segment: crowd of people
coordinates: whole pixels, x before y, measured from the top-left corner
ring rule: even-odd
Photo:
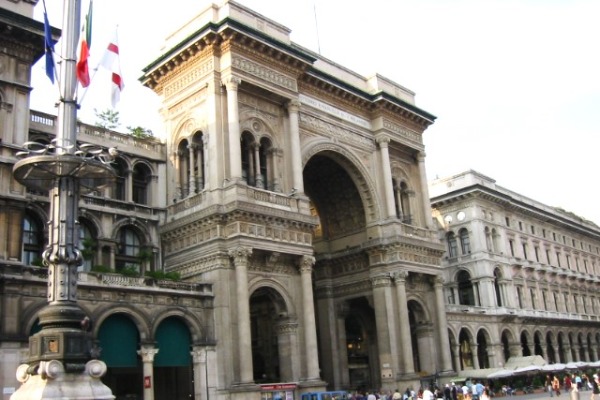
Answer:
[[[493,382],[489,381],[485,384],[481,381],[467,381],[462,385],[458,385],[453,382],[446,384],[442,388],[430,386],[423,387],[418,390],[408,388],[402,392],[397,389],[393,391],[389,390],[357,392],[349,394],[348,400],[488,400],[496,396],[513,396],[517,392],[509,385],[503,385],[499,391],[495,392]],[[584,373],[567,373],[561,376],[559,374],[547,375],[544,385],[544,390],[548,392],[550,397],[559,396],[566,394],[568,398],[574,390],[578,392],[590,391],[590,400],[600,400],[600,381],[599,374],[594,374],[590,377]],[[582,397],[579,392],[577,398]]]

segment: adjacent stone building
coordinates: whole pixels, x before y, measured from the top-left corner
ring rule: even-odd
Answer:
[[[415,106],[414,93],[382,76],[363,77],[290,41],[289,29],[233,1],[210,6],[167,39],[164,55],[147,66],[141,81],[161,97],[166,130],[165,141],[126,135],[78,123],[78,141],[120,151],[113,164],[119,179],[111,186],[82,194],[80,205],[80,246],[85,259],[79,275],[79,302],[92,321],[90,328],[98,340],[110,372],[104,379],[118,398],[259,399],[328,388],[356,389],[404,387],[452,370],[440,259],[444,251],[431,218],[422,135],[436,117]],[[26,56],[3,47],[1,87],[0,242],[1,285],[0,348],[4,394],[16,386],[14,371],[27,352],[27,337],[38,329],[36,314],[46,303],[46,279],[40,256],[47,240],[48,195],[27,190],[14,181],[11,171],[23,147],[52,149],[56,117],[28,110],[30,66],[43,54],[43,25],[30,19],[35,1],[3,1],[2,35],[9,35],[24,21],[34,27],[35,35],[15,38],[36,49]],[[9,5],[28,11],[19,15],[8,13]]]
[[[475,171],[468,171],[457,175],[433,181],[430,188],[433,211],[440,227],[440,238],[447,246],[442,262],[445,287],[446,311],[454,370],[466,377],[478,374],[474,369],[502,368],[510,357],[542,356],[547,363],[596,362],[600,357],[600,228],[595,224],[569,212],[543,204],[500,186],[492,179]]]

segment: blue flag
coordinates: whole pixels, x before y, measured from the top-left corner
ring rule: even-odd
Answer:
[[[51,33],[51,29],[46,12],[44,12],[44,21],[45,43],[45,52],[46,74],[54,85],[54,69],[55,69],[53,56],[54,48],[54,43],[52,39]]]

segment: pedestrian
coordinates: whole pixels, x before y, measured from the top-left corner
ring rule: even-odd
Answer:
[[[558,398],[558,395],[559,397],[561,393],[560,390],[560,382],[557,375],[555,375],[552,382],[552,386]]]
[[[596,374],[594,374],[591,383],[592,381],[592,389],[591,400],[595,400],[596,396],[596,395],[600,394],[600,380],[598,375]]]
[[[545,385],[546,389],[549,393],[549,394],[552,399],[554,391],[552,385],[552,378],[550,375],[546,375]]]

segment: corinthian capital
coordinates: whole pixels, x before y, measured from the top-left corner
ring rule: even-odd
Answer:
[[[289,112],[293,112],[296,113],[299,111],[300,107],[301,104],[299,100],[295,99],[292,99],[286,103],[286,106]]]
[[[315,257],[304,255],[306,256],[302,256],[299,267],[300,267],[300,272],[303,273],[308,273],[312,272],[312,269],[316,261]]]
[[[376,143],[380,146],[378,147],[383,148],[387,147],[391,140],[389,136],[384,134],[380,134],[375,137]]]
[[[226,87],[228,91],[231,90],[237,91],[238,87],[241,83],[241,79],[239,77],[231,75],[223,79],[222,83]]]
[[[238,265],[247,263],[249,257],[251,256],[252,252],[252,248],[248,247],[236,247],[238,248],[230,249],[228,253],[231,258],[233,259],[234,263],[234,265]]]

